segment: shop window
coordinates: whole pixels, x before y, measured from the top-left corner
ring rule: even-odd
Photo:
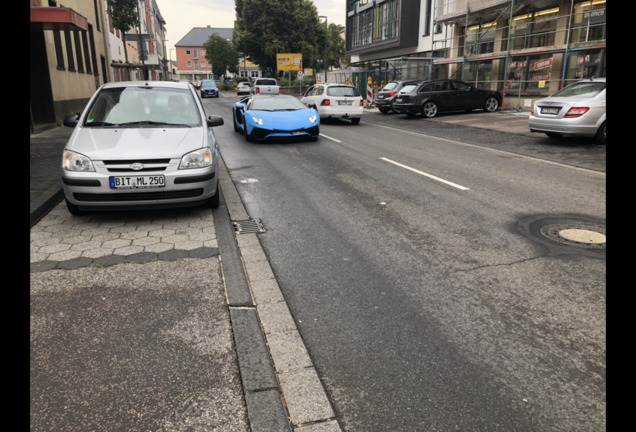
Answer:
[[[551,54],[545,54],[541,55],[524,57],[516,57],[511,60],[508,65],[508,79],[505,87],[509,90],[517,90],[527,92],[544,92],[549,86],[552,70],[553,58]]]
[[[573,43],[579,43],[602,40],[606,39],[606,1],[587,1],[575,5],[574,10],[571,39]]]
[[[559,17],[559,8],[550,9],[518,16],[513,18],[513,22],[511,28],[511,49],[516,50],[537,47],[543,47],[555,44],[557,27],[557,20]]]
[[[465,64],[463,74],[463,81],[471,83],[479,87],[486,88],[491,84],[489,83],[497,80],[493,75],[493,60],[485,60],[483,61],[470,61]]]
[[[566,75],[566,79],[574,81],[592,77],[606,77],[605,49],[595,49],[593,50],[578,50],[569,53],[568,57]]]
[[[466,55],[473,55],[491,53],[494,51],[494,44],[496,32],[496,23],[488,23],[469,27],[467,28],[465,42]]]

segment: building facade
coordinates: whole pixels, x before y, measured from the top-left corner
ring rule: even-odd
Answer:
[[[606,0],[431,0],[411,1],[389,0],[347,0],[346,54],[350,56],[352,66],[373,81],[388,81],[393,79],[416,78],[426,79],[453,78],[500,91],[505,95],[503,107],[530,110],[534,100],[552,94],[569,82],[587,77],[606,77]]]
[[[61,125],[65,117],[81,112],[97,88],[106,82],[143,79],[145,72],[147,80],[167,80],[169,69],[169,62],[166,55],[165,24],[155,0],[138,0],[140,25],[126,35],[113,28],[108,12],[108,0],[66,0],[63,4],[56,0],[30,0],[30,133]],[[140,55],[138,40],[143,40],[143,61]]]
[[[176,72],[180,80],[197,81],[208,79],[218,79],[222,76],[232,79],[234,75],[224,69],[214,68],[214,58],[210,63],[206,58],[205,45],[212,34],[216,34],[230,42],[232,41],[233,32],[233,28],[216,28],[208,26],[206,27],[196,27],[191,29],[179,42],[175,44],[177,63],[177,68]],[[246,61],[241,60],[243,66],[246,74],[251,74],[251,68],[248,72]]]
[[[54,0],[30,0],[30,115],[31,133],[43,127],[60,124],[65,116],[82,110],[90,97],[100,85],[111,80],[109,65],[108,41],[104,26],[104,1],[67,0],[64,8]]]

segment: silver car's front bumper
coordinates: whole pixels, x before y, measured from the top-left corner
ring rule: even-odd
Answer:
[[[97,210],[118,209],[161,208],[176,207],[200,204],[213,197],[218,190],[218,163],[206,168],[187,170],[177,170],[178,162],[172,164],[164,171],[159,170],[142,172],[144,176],[164,176],[166,186],[122,189],[110,188],[110,176],[128,177],[135,178],[135,173],[125,172],[108,172],[102,163],[95,163],[97,172],[63,172],[62,179],[63,189],[66,200],[82,209],[93,209]]]

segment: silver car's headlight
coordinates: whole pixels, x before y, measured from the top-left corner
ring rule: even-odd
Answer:
[[[206,147],[201,149],[191,152],[183,156],[180,163],[179,169],[190,169],[201,168],[206,167],[212,165],[213,161],[213,155],[212,150],[208,147]]]
[[[63,169],[67,171],[82,172],[94,172],[95,170],[91,160],[86,156],[76,152],[68,150],[63,150]]]

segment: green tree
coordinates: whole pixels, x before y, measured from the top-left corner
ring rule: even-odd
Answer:
[[[303,68],[314,64],[317,57],[316,46],[324,46],[325,34],[324,26],[318,18],[318,12],[312,0],[235,0],[236,20],[233,36],[233,43],[237,50],[244,54],[253,62],[259,65],[263,71],[276,72],[277,68],[276,53],[287,53],[302,54]]]
[[[108,0],[108,10],[112,23],[113,27],[119,30],[124,34],[125,34],[133,28],[137,28],[139,24],[138,13],[138,0]],[[127,54],[127,50],[124,51],[126,62],[128,62]]]
[[[327,57],[328,67],[339,68],[341,58],[343,63],[348,64],[348,63],[344,57],[345,49],[345,40],[341,37],[341,33],[344,29],[344,26],[332,23],[328,25],[328,33],[327,44],[328,50]]]
[[[217,76],[224,75],[226,74],[226,70],[234,74],[238,73],[239,54],[231,42],[228,41],[217,34],[212,34],[204,45],[206,52],[206,59],[211,66],[213,73]]]

